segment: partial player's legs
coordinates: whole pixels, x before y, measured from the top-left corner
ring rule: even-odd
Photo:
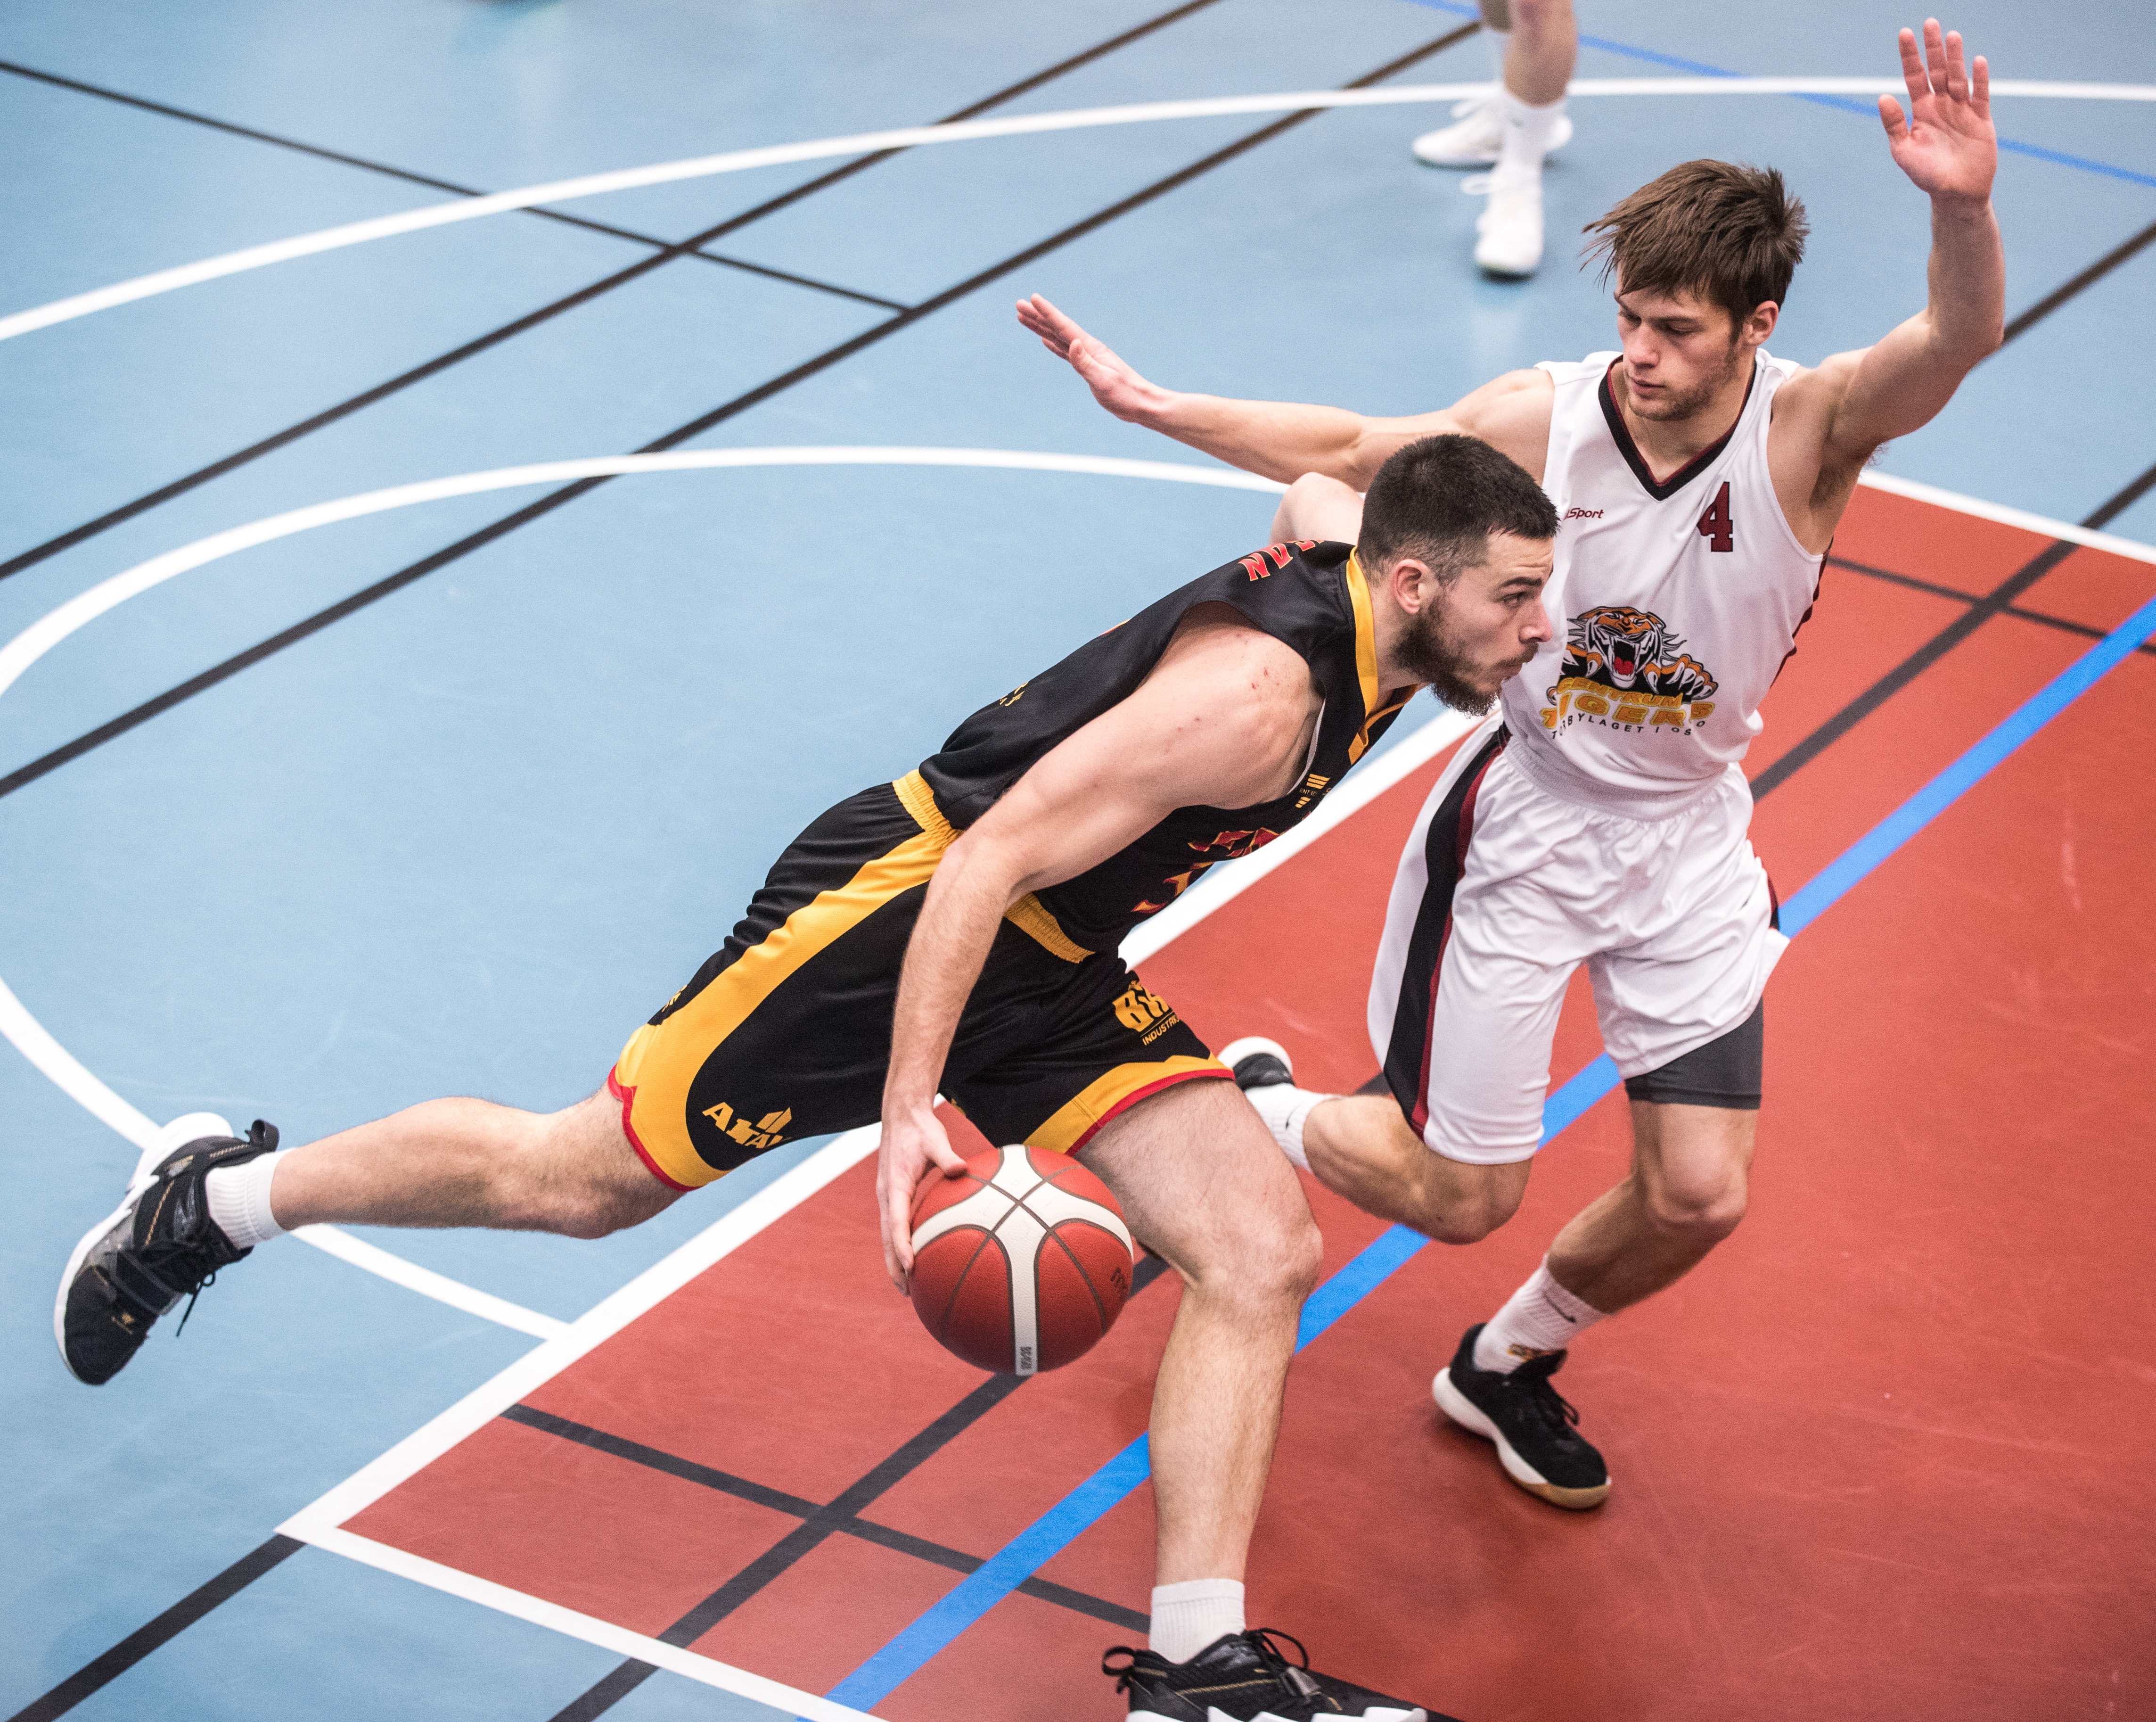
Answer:
[[[1227,1082],[1183,1082],[1138,1103],[1108,1124],[1084,1151],[1083,1160],[1116,1195],[1135,1236],[1178,1272],[1186,1283],[1183,1300],[1158,1376],[1150,1438],[1158,1504],[1158,1581],[1167,1586],[1211,1580],[1240,1583],[1272,1451],[1301,1303],[1316,1281],[1322,1244],[1302,1192],[1250,1108]],[[1164,1648],[1177,1661],[1218,1634],[1209,1633],[1186,1649]]]
[[[1132,1719],[1250,1718],[1313,1715],[1420,1719],[1423,1710],[1290,1663],[1270,1634],[1245,1631],[1242,1577],[1274,1448],[1301,1306],[1320,1269],[1322,1241],[1301,1189],[1250,1108],[1227,1082],[1190,1081],[1155,1094],[1111,1121],[1084,1150],[1084,1160],[1116,1194],[1134,1234],[1183,1276],[1183,1296],[1158,1375],[1149,1434],[1157,1513],[1157,1574],[1148,1649],[1110,1653]]]
[[[657,1180],[623,1134],[621,1104],[603,1089],[562,1111],[544,1115],[464,1097],[429,1102],[278,1155],[270,1203],[279,1229],[319,1222],[425,1227],[473,1226],[542,1231],[593,1239],[654,1217],[684,1193]]]
[[[1756,1139],[1758,1112],[1699,1105],[1675,1105],[1635,1100],[1631,1104],[1635,1151],[1630,1175],[1573,1219],[1558,1235],[1548,1252],[1548,1271],[1562,1288],[1601,1314],[1613,1314],[1677,1282],[1734,1230],[1745,1212],[1749,1169]]]
[[[1487,273],[1508,277],[1528,276],[1538,266],[1543,244],[1540,171],[1544,156],[1568,140],[1573,128],[1565,114],[1565,91],[1578,55],[1578,28],[1569,0],[1482,0],[1484,27],[1501,80],[1489,97],[1460,105],[1454,125],[1416,138],[1414,152],[1430,165],[1452,167],[1490,167],[1496,170],[1487,181],[1490,205],[1479,221],[1476,260]]]
[[[411,1226],[481,1226],[595,1237],[654,1216],[683,1192],[655,1179],[623,1136],[620,1106],[604,1091],[558,1113],[538,1115],[469,1098],[434,1101],[295,1149],[278,1153],[275,1128],[258,1121],[244,1138],[207,1113],[180,1119],[144,1154],[120,1207],[80,1240],[64,1272],[55,1311],[55,1337],[69,1370],[85,1383],[100,1385],[125,1366],[159,1318],[259,1245],[302,1224],[335,1221]]]

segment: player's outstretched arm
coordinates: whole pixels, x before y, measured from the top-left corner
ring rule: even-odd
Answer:
[[[1180,805],[1247,806],[1278,793],[1279,762],[1292,758],[1316,704],[1307,667],[1294,650],[1244,624],[1198,619],[1188,622],[1140,690],[1047,753],[946,852],[932,881],[907,949],[896,1000],[883,1110],[878,1186],[886,1271],[902,1290],[912,1269],[910,1216],[915,1189],[932,1164],[952,1173],[963,1167],[932,1108],[954,1030],[1008,907],[1029,892],[1075,876],[1125,847]]]
[[[1516,372],[1486,385],[1450,409],[1404,418],[1375,418],[1326,406],[1245,400],[1170,390],[1150,382],[1050,302],[1038,295],[1018,303],[1018,319],[1053,354],[1071,364],[1103,408],[1120,419],[1161,432],[1234,465],[1286,484],[1311,472],[1323,474],[1360,491],[1393,450],[1418,437],[1450,431],[1497,438],[1480,422],[1503,396],[1534,385],[1539,373]],[[1533,452],[1538,470],[1540,444]]]
[[[1839,386],[1826,436],[1826,469],[1853,472],[1881,443],[1922,427],[1943,407],[1971,368],[1999,346],[2003,333],[2005,294],[2003,246],[1989,198],[1999,154],[1989,111],[1988,64],[1981,56],[1969,65],[1959,33],[1944,33],[1936,19],[1926,21],[1922,49],[1911,30],[1900,32],[1900,48],[1909,100],[1908,115],[1892,96],[1880,97],[1880,111],[1894,162],[1931,199],[1932,245],[1928,306],[1866,352],[1837,356],[1820,368],[1822,381]]]

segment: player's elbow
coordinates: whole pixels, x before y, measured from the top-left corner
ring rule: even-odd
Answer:
[[[1363,498],[1350,486],[1325,472],[1312,471],[1296,478],[1283,496],[1271,526],[1274,542],[1284,543],[1306,539],[1336,539],[1352,542],[1358,533]]]

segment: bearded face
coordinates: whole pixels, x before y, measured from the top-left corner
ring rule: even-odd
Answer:
[[[1442,595],[1439,601],[1427,606],[1410,619],[1398,653],[1402,666],[1429,686],[1435,696],[1447,707],[1470,716],[1484,716],[1492,708],[1503,679],[1521,666],[1517,658],[1507,658],[1501,666],[1486,666],[1455,622]]]

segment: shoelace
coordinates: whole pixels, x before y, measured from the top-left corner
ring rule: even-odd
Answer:
[[[175,1330],[175,1339],[183,1335],[185,1328],[198,1300],[202,1292],[213,1283],[218,1274],[213,1270],[194,1287],[179,1325]]]
[[[1250,1630],[1245,1636],[1258,1649],[1260,1656],[1283,1688],[1301,1699],[1319,1695],[1322,1689],[1308,1673],[1309,1659],[1306,1647],[1292,1635],[1274,1628],[1260,1627]],[[1275,1641],[1279,1639],[1294,1646],[1301,1661],[1291,1663]]]
[[[1306,1647],[1296,1637],[1278,1629],[1262,1627],[1247,1630],[1242,1636],[1255,1649],[1261,1664],[1282,1689],[1300,1699],[1321,1695],[1322,1689],[1307,1671],[1309,1662]],[[1102,1673],[1116,1675],[1116,1692],[1127,1693],[1134,1678],[1141,1652],[1132,1647],[1119,1646],[1105,1652],[1101,1666]],[[1301,1661],[1291,1662],[1276,1640],[1293,1646]],[[1126,1659],[1118,1664],[1111,1660],[1118,1656]]]
[[[1546,1374],[1536,1379],[1525,1390],[1524,1401],[1535,1411],[1551,1433],[1560,1440],[1570,1438],[1570,1430],[1580,1422],[1580,1412],[1556,1389]]]

